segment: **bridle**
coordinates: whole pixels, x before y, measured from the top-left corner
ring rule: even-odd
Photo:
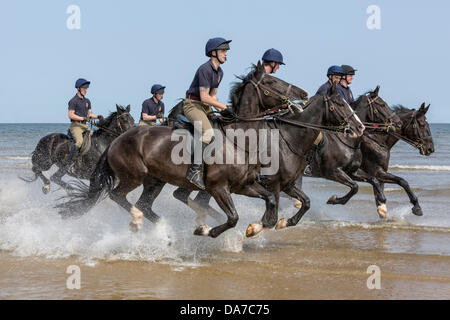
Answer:
[[[407,131],[412,125],[412,127],[414,131],[414,136],[419,138],[416,140],[414,140],[407,137],[403,135],[398,134],[394,132],[390,132],[391,135],[399,139],[400,139],[414,147],[418,149],[424,154],[425,154],[425,140],[431,138],[431,135],[426,136],[422,135],[419,129],[419,125],[417,119],[417,111],[414,111],[412,114],[410,119],[407,125],[405,125],[402,129],[403,132]]]
[[[364,122],[363,124],[369,129],[380,129],[387,132],[394,131],[395,133],[396,128],[393,121],[394,114],[390,115],[382,108],[378,108],[378,106],[382,106],[376,101],[380,98],[377,96],[372,100],[368,94],[367,96],[368,103],[370,115],[370,122]],[[386,119],[386,122],[382,124],[375,122],[375,115],[379,113]]]

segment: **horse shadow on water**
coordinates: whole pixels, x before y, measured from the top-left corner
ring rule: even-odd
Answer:
[[[68,191],[75,190],[72,185],[63,181],[62,177],[66,175],[80,179],[90,179],[96,164],[100,157],[112,142],[112,141],[123,133],[135,126],[134,120],[130,113],[130,105],[123,107],[116,104],[116,110],[103,120],[93,123],[98,129],[94,131],[89,139],[84,139],[84,141],[90,141],[90,148],[86,148],[74,163],[73,170],[69,170],[67,165],[70,152],[71,145],[73,141],[68,135],[60,133],[53,133],[41,138],[32,154],[32,170],[34,174],[33,178],[18,177],[27,182],[34,182],[40,177],[44,184],[42,190],[45,195],[50,191],[50,182],[53,182]],[[42,173],[48,170],[55,164],[59,168],[49,179]]]
[[[206,164],[206,190],[214,199],[227,216],[227,222],[213,228],[201,224],[193,233],[197,235],[215,237],[235,226],[239,218],[231,197],[232,193],[244,195],[265,200],[266,210],[260,222],[249,226],[247,233],[248,238],[257,235],[264,229],[274,228],[277,223],[279,196],[281,189],[304,204],[298,213],[282,226],[294,226],[309,208],[308,198],[295,184],[305,165],[305,157],[321,130],[340,132],[346,137],[358,138],[363,134],[364,126],[350,106],[339,96],[334,85],[325,96],[317,95],[312,98],[303,112],[274,111],[282,105],[292,106],[292,100],[304,100],[308,94],[301,89],[265,73],[262,65],[259,61],[249,74],[233,87],[230,95],[235,115],[230,119],[222,119],[219,126],[224,129],[263,129],[269,134],[273,131],[280,131],[280,168],[275,175],[269,177],[270,183],[262,184],[256,180],[261,168],[260,160],[255,164],[249,162],[250,152],[246,150],[244,164]],[[172,150],[177,143],[171,140],[173,127],[136,127],[117,138],[101,157],[91,177],[88,190],[79,189],[77,194],[69,195],[69,201],[57,205],[62,216],[81,215],[91,208],[104,196],[108,196],[131,214],[132,218],[130,227],[135,230],[141,229],[143,217],[157,224],[160,219],[152,209],[152,204],[166,183],[181,187],[187,190],[200,190],[185,180],[189,164],[175,164],[170,160]],[[144,187],[143,193],[135,205],[128,202],[126,195],[140,185]],[[270,113],[273,121],[266,121],[264,116]],[[223,152],[225,157],[226,147],[224,142],[222,149],[216,152]],[[230,147],[237,149],[236,144]]]

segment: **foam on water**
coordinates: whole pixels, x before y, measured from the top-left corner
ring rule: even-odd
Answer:
[[[402,170],[423,171],[441,171],[445,172],[450,171],[450,166],[446,165],[406,165],[394,164],[389,166],[390,171],[391,170]]]
[[[62,220],[53,206],[57,197],[63,195],[62,191],[45,196],[41,192],[39,183],[28,184],[13,180],[1,181],[2,187],[0,194],[0,250],[6,250],[17,256],[40,256],[48,258],[64,258],[76,256],[87,263],[93,263],[94,259],[152,261],[171,262],[179,264],[185,262],[197,264],[203,258],[216,254],[221,251],[238,252],[242,250],[244,235],[236,229],[227,232],[217,239],[197,237],[193,235],[195,214],[182,204],[173,199],[170,191],[160,198],[164,198],[155,209],[163,218],[161,223],[155,225],[144,219],[144,226],[141,232],[135,234],[129,231],[130,215],[108,199],[103,202],[79,219]],[[169,207],[169,212],[163,213],[162,206]],[[133,197],[139,195],[140,189]]]

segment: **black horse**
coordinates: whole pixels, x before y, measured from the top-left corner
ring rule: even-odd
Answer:
[[[318,129],[328,130],[334,133],[338,130],[345,137],[352,139],[359,137],[363,134],[364,126],[351,108],[337,93],[333,85],[325,96],[319,95],[312,97],[304,111],[300,113],[288,114],[281,116],[275,116],[273,121],[266,122],[264,127],[270,130],[279,130],[280,137],[279,146],[279,168],[276,173],[268,175],[259,183],[275,195],[276,208],[274,212],[267,210],[260,222],[249,225],[246,234],[249,237],[257,236],[263,229],[269,229],[277,225],[277,228],[296,225],[301,218],[309,210],[309,198],[295,184],[296,179],[300,176],[305,166],[305,155],[311,148],[319,133]],[[297,206],[300,210],[292,218],[287,221],[283,219],[277,224],[277,219],[279,196],[282,190],[298,202],[305,205]],[[185,188],[179,188],[173,193],[176,198],[194,208],[198,208],[189,199],[189,194],[193,191]],[[211,197],[206,191],[200,191],[194,201],[210,213],[214,213],[208,204]]]
[[[70,146],[72,142],[67,135],[59,133],[53,133],[41,138],[32,154],[32,170],[35,175],[32,179],[20,178],[27,182],[31,182],[36,181],[39,176],[44,184],[42,190],[46,195],[50,190],[50,180],[59,185],[66,190],[72,190],[71,186],[62,180],[62,177],[67,174],[80,179],[89,179],[102,153],[104,152],[114,139],[129,129],[135,126],[133,118],[130,113],[130,104],[126,108],[116,105],[116,112],[112,112],[107,118],[95,124],[99,129],[94,131],[91,138],[91,146],[87,152],[82,155],[78,162],[77,160],[72,171],[68,171],[67,164],[70,151]],[[43,173],[51,168],[55,164],[60,168],[48,180]]]
[[[395,106],[394,110],[401,120],[402,124],[400,133],[392,132],[385,134],[375,132],[364,134],[362,141],[361,148],[363,156],[361,167],[366,173],[380,181],[381,187],[382,197],[384,197],[384,184],[389,183],[396,184],[402,187],[406,192],[413,206],[412,213],[421,217],[423,213],[416,196],[405,179],[388,172],[390,156],[390,150],[400,139],[418,149],[421,155],[430,156],[435,150],[431,132],[425,115],[429,108],[429,104],[426,108],[424,102],[419,109],[409,109],[402,106]],[[380,200],[376,199],[377,203]]]
[[[350,139],[334,134],[324,133],[324,137],[320,147],[316,150],[312,150],[314,154],[311,162],[312,176],[335,181],[349,187],[350,191],[345,195],[341,197],[334,195],[328,200],[327,204],[346,204],[352,196],[358,192],[358,185],[355,181],[367,182],[371,184],[378,200],[377,209],[380,217],[386,217],[386,211],[385,200],[380,189],[380,184],[377,179],[370,175],[359,169],[362,162],[362,153],[360,148],[363,137],[356,139]],[[378,95],[379,91],[379,85],[375,90],[360,96],[352,106],[359,117],[366,125],[365,136],[371,131],[377,131],[386,134],[390,131],[400,130],[402,123],[399,117],[392,111],[384,100]],[[297,183],[301,185],[301,176]]]
[[[58,205],[63,215],[79,215],[94,206],[103,194],[108,194],[110,198],[130,213],[132,217],[131,227],[135,230],[142,228],[142,216],[153,222],[158,222],[160,218],[152,210],[152,204],[166,183],[199,190],[187,181],[186,176],[189,164],[175,161],[173,157],[174,148],[180,143],[173,140],[174,128],[160,126],[158,127],[139,127],[129,131],[114,141],[101,157],[91,177],[89,190],[80,189],[81,193],[70,195],[70,201]],[[206,165],[206,189],[215,199],[227,216],[227,222],[213,228],[201,226],[193,233],[197,235],[216,237],[236,225],[239,217],[231,197],[232,193],[240,194],[265,200],[267,210],[265,215],[273,215],[276,205],[274,195],[255,181],[260,170],[261,163],[258,158],[254,163],[249,160],[260,151],[258,142],[255,146],[245,145],[242,164],[237,160],[239,144],[228,143],[229,138],[226,134],[224,139],[216,139],[219,148],[214,154],[228,160],[230,149],[232,153],[231,163],[211,163]],[[264,126],[263,115],[295,99],[306,99],[307,93],[301,89],[265,73],[263,65],[259,62],[251,72],[237,85],[233,88],[233,109],[236,113],[236,119],[232,118],[218,125],[223,129],[233,131],[240,129],[244,131],[257,132]],[[126,199],[127,194],[142,184],[145,189],[135,206]],[[114,184],[119,179],[119,185]]]

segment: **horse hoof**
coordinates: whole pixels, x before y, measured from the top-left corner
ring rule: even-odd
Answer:
[[[423,216],[423,212],[420,206],[415,207],[417,206],[413,207],[412,212],[414,215],[419,216]]]
[[[382,204],[378,206],[377,211],[379,215],[379,216],[381,219],[385,219],[387,216],[387,209],[386,204]]]
[[[287,223],[286,219],[282,218],[283,219],[280,219],[276,225],[275,229],[278,230],[283,229],[287,227]]]
[[[42,191],[44,194],[48,194],[50,191],[50,185],[45,185],[42,187]]]
[[[202,225],[198,227],[194,230],[194,235],[201,236],[209,236],[209,234],[212,228],[206,225]]]
[[[131,222],[130,225],[130,231],[134,233],[136,233],[140,230],[142,226],[138,224]]]
[[[337,197],[338,196],[335,195],[331,196],[327,202],[327,204],[336,204],[336,201]]]
[[[292,198],[292,200],[294,204],[295,207],[299,209],[301,209],[302,205],[302,202],[295,198]]]
[[[250,224],[247,229],[246,233],[246,237],[248,238],[252,238],[257,236],[258,235],[263,231],[264,227],[263,228],[262,222],[259,222],[255,224]]]

